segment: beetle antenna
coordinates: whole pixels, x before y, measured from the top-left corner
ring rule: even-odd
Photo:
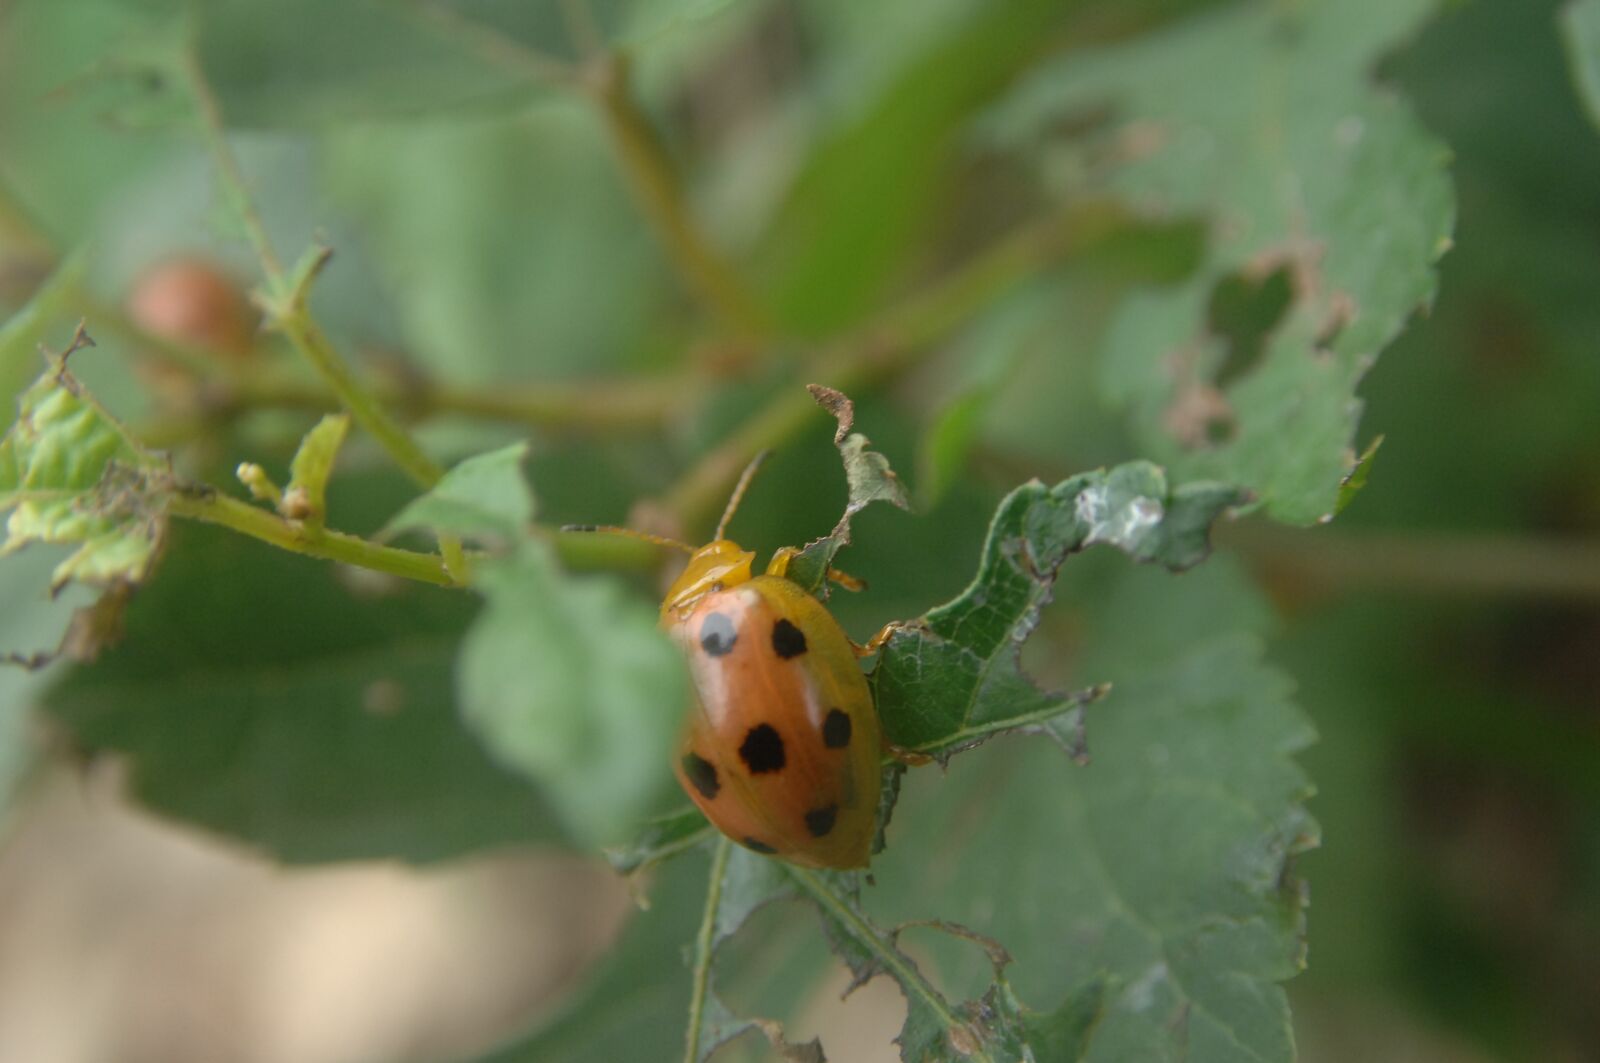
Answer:
[[[713,541],[721,541],[724,537],[726,529],[756,474],[770,455],[772,450],[768,448],[759,452],[744,469],[732,493],[716,530]]]
[[[613,534],[633,538],[657,545],[678,549],[691,554],[695,553],[695,548],[677,540],[620,526],[579,524],[568,524],[560,527],[560,531],[565,532]]]

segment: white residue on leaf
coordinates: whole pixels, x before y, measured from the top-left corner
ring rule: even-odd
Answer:
[[[1143,531],[1160,522],[1164,515],[1164,507],[1159,500],[1144,496],[1137,496],[1121,507],[1112,508],[1107,496],[1107,488],[1102,484],[1084,489],[1078,496],[1076,502],[1076,515],[1089,529],[1085,543],[1105,542],[1128,548],[1132,547]]]
[[[1125,998],[1130,1009],[1135,1012],[1147,1011],[1155,1002],[1157,987],[1168,980],[1169,972],[1165,962],[1156,962],[1127,987]]]

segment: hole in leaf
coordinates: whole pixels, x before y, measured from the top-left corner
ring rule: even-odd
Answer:
[[[1250,371],[1259,362],[1268,337],[1283,319],[1293,298],[1293,285],[1288,266],[1284,264],[1261,278],[1238,271],[1221,279],[1213,289],[1207,312],[1208,329],[1225,343],[1225,354],[1213,377],[1214,385],[1221,390]]]

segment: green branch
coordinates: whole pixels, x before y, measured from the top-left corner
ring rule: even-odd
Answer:
[[[1600,542],[1502,535],[1473,535],[1420,532],[1293,530],[1252,521],[1218,528],[1218,546],[1237,548],[1249,562],[1260,567],[1270,582],[1297,584],[1325,594],[1352,590],[1557,599],[1588,601],[1600,600]]]
[[[442,475],[442,470],[416,443],[351,372],[307,310],[307,287],[330,253],[324,248],[296,268],[294,277],[288,277],[271,244],[240,167],[229,146],[220,106],[200,64],[197,49],[190,41],[182,57],[189,87],[200,113],[202,129],[220,175],[260,261],[268,283],[267,310],[276,325],[336,395],[360,425],[377,440],[403,470],[422,487],[431,487]]]
[[[558,431],[610,434],[660,429],[690,402],[697,383],[691,376],[675,376],[641,380],[628,378],[557,381],[489,388],[464,386],[447,382],[378,376],[366,385],[380,401],[410,417],[458,414]],[[224,410],[254,408],[284,408],[326,411],[338,406],[337,395],[316,383],[269,372],[238,374],[226,380],[218,404]]]
[[[712,312],[724,331],[737,336],[760,335],[765,329],[765,316],[756,301],[695,222],[688,207],[679,176],[664,144],[634,95],[627,58],[620,54],[596,61],[587,84],[602,113],[623,170],[641,210],[662,243],[690,291]]]
[[[884,935],[849,905],[844,902],[814,873],[792,865],[785,868],[790,877],[851,936],[854,941],[865,949],[894,977],[908,997],[915,996],[931,1010],[947,1030],[965,1029],[968,1024],[952,1011],[947,1001],[906,956],[884,939]],[[972,1053],[968,1058],[984,1063],[991,1063],[992,1057],[979,1046],[976,1038],[971,1038]]]
[[[719,836],[713,855],[709,873],[706,902],[702,922],[696,937],[691,994],[685,1044],[685,1063],[698,1063],[706,1001],[710,986],[717,911],[720,905],[722,891],[732,844],[726,836]]]
[[[568,6],[564,10],[570,29],[581,50],[591,55],[581,68],[545,54],[498,29],[461,16],[429,0],[412,0],[412,9],[434,27],[448,33],[489,62],[541,84],[586,91],[602,115],[628,183],[644,217],[655,232],[687,289],[709,309],[724,331],[737,336],[760,335],[765,325],[765,314],[729,264],[696,224],[686,202],[678,172],[658,134],[635,98],[627,58],[619,53],[605,54],[584,6]]]
[[[459,586],[439,556],[375,544],[356,536],[325,529],[311,529],[297,522],[291,522],[265,510],[209,489],[176,494],[170,501],[168,511],[171,515],[218,525],[294,553],[355,566],[411,580],[443,586]]]

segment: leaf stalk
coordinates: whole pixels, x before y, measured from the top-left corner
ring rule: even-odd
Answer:
[[[727,837],[719,835],[713,854],[708,879],[707,896],[702,921],[695,940],[695,956],[692,976],[691,993],[685,1042],[685,1063],[699,1063],[698,1051],[704,1023],[705,1008],[710,985],[716,917],[719,906],[731,849],[731,842]]]
[[[168,510],[171,515],[218,525],[294,553],[350,565],[411,580],[449,587],[461,586],[439,555],[421,553],[372,543],[357,536],[326,529],[311,529],[234,498],[206,489],[178,493],[170,499]]]

